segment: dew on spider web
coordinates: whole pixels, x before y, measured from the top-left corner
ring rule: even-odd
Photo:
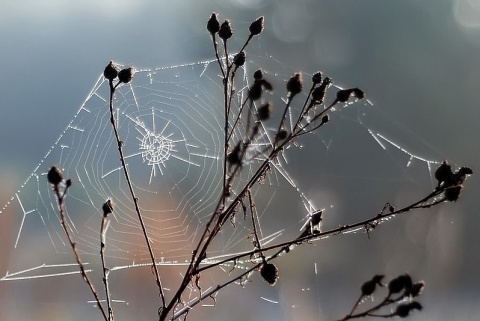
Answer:
[[[223,148],[222,87],[219,83],[218,67],[212,60],[167,67],[138,70],[132,83],[119,87],[115,99],[116,117],[128,166],[159,266],[180,267],[165,288],[173,288],[184,270],[199,237],[219,198],[223,171]],[[10,215],[15,223],[13,247],[14,254],[7,271],[3,271],[3,281],[66,276],[78,277],[78,269],[72,260],[71,251],[61,228],[55,198],[45,176],[50,165],[57,164],[74,183],[66,199],[68,218],[74,229],[74,237],[89,271],[99,271],[98,259],[101,206],[108,198],[116,205],[107,234],[107,264],[112,274],[150,267],[149,256],[119,160],[117,146],[110,122],[108,103],[108,83],[100,76],[91,91],[66,128],[14,196],[2,209],[2,215]],[[331,111],[332,121],[325,129],[294,142],[283,155],[273,162],[269,173],[260,185],[252,189],[256,204],[260,243],[264,246],[296,238],[308,222],[311,213],[327,206],[325,224],[329,225],[330,213],[337,210],[335,199],[324,198],[324,188],[339,189],[337,185],[342,181],[382,181],[409,180],[410,167],[420,163],[428,177],[432,177],[432,165],[439,161],[412,151],[388,136],[389,132],[382,126],[383,116],[373,105],[360,103],[346,105]],[[209,264],[252,248],[250,221],[239,208],[234,220],[227,224],[204,261]],[[274,118],[262,124],[262,133],[247,152],[247,161],[233,187],[236,194],[259,165],[263,149],[271,143],[277,126]],[[275,100],[276,113],[281,114],[284,83],[291,75],[291,68],[280,63],[270,67],[276,74],[265,70],[265,77],[274,82],[278,97],[267,97]],[[253,264],[247,259],[218,266],[224,272],[222,278],[228,279],[231,269],[245,270]],[[369,145],[368,156],[359,156],[356,161],[366,168],[361,171],[350,168],[351,156],[363,152],[359,146]],[[237,94],[243,98],[249,75],[257,66],[248,64]],[[219,283],[219,276],[202,275],[203,290],[211,289]],[[403,158],[407,161],[392,164],[397,176],[391,178],[391,168],[378,168],[377,163]],[[290,129],[301,106],[294,103],[288,117]],[[344,155],[345,143],[353,139],[362,141]],[[199,291],[193,287],[187,301],[195,301]],[[265,295],[261,300],[278,305],[277,299]],[[240,140],[243,133],[237,130],[232,141]],[[311,292],[312,288],[304,287],[300,292]]]

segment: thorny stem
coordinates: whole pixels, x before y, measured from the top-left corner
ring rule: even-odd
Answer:
[[[60,192],[58,184],[54,185],[53,189],[57,199],[60,216],[61,224],[64,230],[75,257],[77,263],[80,269],[80,272],[84,281],[86,282],[95,298],[96,303],[102,314],[105,321],[110,321],[111,319],[107,315],[98,295],[90,278],[86,272],[84,265],[81,260],[77,248],[76,244],[73,239],[71,229],[66,220],[64,198],[68,190],[68,187],[66,187],[62,194]]]
[[[113,85],[113,80],[109,80],[110,94],[109,104],[110,112],[110,119],[115,135],[118,147],[121,162],[125,177],[129,187],[130,192],[141,227],[147,246],[152,263],[152,267],[155,273],[156,282],[159,289],[159,294],[161,298],[162,304],[162,308],[159,310],[164,310],[166,305],[165,297],[163,287],[161,283],[160,276],[157,266],[154,254],[145,224],[141,213],[139,208],[138,199],[135,194],[126,164],[125,159],[123,152],[123,143],[120,138],[114,116],[113,106],[113,102],[115,90],[121,82],[119,82],[115,85]]]
[[[108,228],[109,223],[106,214],[102,218],[100,236],[101,234],[101,243],[100,252],[103,274],[103,282],[105,290],[107,305],[108,312],[109,316],[109,321],[113,321],[114,320],[112,304],[111,296],[110,292],[108,279],[110,271],[106,266],[105,254],[106,240],[106,232]]]

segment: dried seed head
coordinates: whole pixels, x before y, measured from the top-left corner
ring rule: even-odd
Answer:
[[[276,135],[276,140],[282,141],[287,138],[288,134],[288,133],[285,129],[281,129]]]
[[[261,81],[255,81],[249,90],[249,98],[254,101],[255,101],[261,98],[262,92],[262,86]]]
[[[108,65],[105,67],[104,72],[104,77],[110,81],[113,81],[118,75],[118,67],[112,62],[114,61],[110,61]]]
[[[71,187],[73,183],[71,179],[67,179],[66,182],[66,186],[67,188]]]
[[[421,294],[422,291],[425,286],[425,284],[423,281],[419,281],[421,282],[414,283],[410,289],[408,291],[407,295],[411,297],[416,297]]]
[[[124,83],[128,83],[132,81],[135,71],[135,69],[131,67],[123,69],[118,73],[118,78],[120,82]]]
[[[364,99],[365,95],[365,94],[361,89],[357,88],[353,88],[352,91],[352,95],[356,97],[358,99]]]
[[[321,124],[324,124],[328,122],[329,120],[329,116],[330,115],[326,114],[322,117]]]
[[[210,18],[207,23],[207,30],[213,35],[218,32],[219,32],[220,28],[220,24],[218,20],[218,14],[214,13],[212,13]]]
[[[287,83],[286,87],[288,92],[290,93],[290,97],[292,97],[298,94],[302,91],[303,87],[303,82],[302,75],[301,73],[297,73],[292,77],[291,77]]]
[[[452,202],[454,202],[458,200],[460,193],[463,187],[463,185],[454,185],[456,186],[449,187],[445,189],[444,195],[446,200]]]
[[[454,177],[453,179],[455,183],[456,184],[458,185],[463,184],[467,177],[467,175],[472,175],[473,173],[472,169],[471,169],[467,167],[461,167],[460,169],[456,171],[453,175]]]
[[[249,28],[249,30],[252,36],[258,35],[263,31],[264,27],[264,17],[262,16],[258,18],[253,22],[252,22]]]
[[[264,280],[272,286],[277,282],[279,276],[278,275],[278,271],[277,267],[273,264],[269,263],[264,263],[261,268],[260,273]]]
[[[377,285],[382,286],[384,286],[381,282],[384,277],[384,275],[375,275],[372,279],[364,283],[361,288],[361,292],[363,296],[370,296],[375,290]]]
[[[105,217],[109,216],[107,215],[113,213],[113,206],[114,208],[113,202],[109,199],[102,205],[103,215]]]
[[[336,99],[339,102],[347,102],[351,96],[353,92],[353,90],[351,89],[342,89],[337,92]]]
[[[449,161],[444,160],[441,165],[437,168],[434,175],[437,180],[439,186],[442,182],[447,185],[449,185],[452,180],[453,175],[452,171],[451,166],[448,162]]]
[[[55,166],[52,166],[48,172],[47,175],[47,179],[49,183],[55,186],[56,186],[61,183],[63,179],[63,175],[59,168]]]
[[[241,146],[240,142],[239,142],[232,151],[227,156],[227,160],[230,164],[231,165],[240,165],[241,163]]]
[[[422,310],[423,306],[422,308],[421,304],[415,301],[411,301],[413,302],[405,303],[397,305],[397,307],[395,311],[395,315],[400,316],[398,317],[404,318],[408,316],[411,311],[416,310]]]
[[[259,69],[255,71],[253,77],[254,75],[254,79],[256,80],[260,80],[263,79],[263,73],[261,69]]]
[[[312,76],[312,80],[313,84],[316,84],[314,85],[321,83],[322,79],[322,73],[323,72],[319,71],[317,72]]]
[[[225,20],[221,25],[219,30],[218,33],[219,37],[224,41],[225,41],[232,37],[233,33],[231,25],[229,20]]]
[[[388,285],[388,287],[390,294],[400,293],[399,292],[405,289],[410,289],[412,285],[412,280],[410,276],[406,273],[405,273],[390,281]]]
[[[261,80],[262,88],[267,91],[272,91],[273,89],[273,85],[272,87],[271,83],[264,79]]]
[[[257,115],[259,120],[263,121],[269,119],[272,109],[272,105],[268,102],[264,104],[259,108],[258,107]]]
[[[246,56],[244,51],[242,51],[236,55],[235,56],[233,62],[237,67],[237,68],[243,66],[246,60]]]

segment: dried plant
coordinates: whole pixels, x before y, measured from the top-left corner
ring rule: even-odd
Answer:
[[[115,135],[122,168],[150,256],[152,268],[160,297],[158,313],[158,320],[174,320],[185,316],[202,300],[209,298],[230,284],[247,279],[252,274],[258,272],[267,283],[274,286],[279,276],[279,269],[271,262],[282,254],[289,252],[293,247],[319,240],[326,236],[340,235],[353,230],[363,229],[369,233],[388,218],[415,210],[429,208],[447,202],[454,202],[458,199],[466,178],[473,173],[470,168],[462,167],[455,171],[447,161],[443,162],[434,174],[439,183],[436,188],[412,203],[395,208],[389,203],[384,204],[381,211],[362,221],[349,223],[330,230],[322,230],[321,226],[323,210],[310,212],[309,221],[299,235],[289,240],[265,246],[259,240],[255,195],[251,192],[253,187],[259,185],[270,174],[271,164],[305,135],[319,131],[331,121],[329,114],[333,109],[365,99],[365,93],[359,88],[337,89],[332,84],[332,79],[316,71],[308,82],[301,73],[294,73],[286,83],[286,97],[275,132],[271,134],[265,132],[264,122],[272,118],[273,104],[265,99],[265,93],[275,90],[260,68],[253,73],[247,95],[239,101],[236,88],[237,72],[244,65],[247,55],[246,49],[253,38],[263,32],[264,18],[260,17],[250,25],[248,37],[240,48],[230,49],[230,40],[234,35],[231,22],[227,20],[220,22],[217,14],[213,13],[207,23],[207,29],[211,36],[214,52],[220,73],[223,92],[224,132],[222,190],[215,208],[196,243],[182,279],[171,296],[166,297],[155,257],[143,218],[139,200],[136,196],[123,151],[124,143],[119,135],[113,104],[117,88],[134,80],[135,69],[131,68],[120,69],[111,61],[104,70],[104,76],[109,82],[110,93],[109,100],[111,125]],[[388,283],[386,296],[382,301],[362,312],[358,312],[362,302],[373,294],[382,285],[383,275],[377,275],[362,285],[360,296],[350,312],[342,320],[364,317],[407,317],[411,311],[421,309],[420,303],[412,300],[420,294],[424,282],[414,283],[408,274],[403,274]],[[65,219],[65,199],[72,180],[65,181],[57,167],[52,167],[47,176],[57,198],[61,221],[81,271],[81,275],[90,288],[105,320],[112,321],[114,317],[108,276],[109,272],[105,258],[106,237],[109,214],[115,211],[114,205],[109,199],[102,205],[103,215],[100,231],[100,251],[103,270],[103,280],[107,309],[103,305],[81,261]],[[207,261],[209,248],[227,223],[232,222],[240,208],[246,218],[251,221],[251,232],[252,248],[248,251],[232,255],[216,262]],[[230,279],[206,291],[201,290],[201,276],[203,272],[229,262],[234,263],[241,259],[248,259],[251,265],[245,269],[231,273]],[[243,184],[238,183],[238,177],[245,163],[254,159],[260,163]],[[200,295],[195,301],[186,303],[181,297],[192,284],[200,290]],[[272,135],[271,144],[260,149],[253,146],[260,135]],[[327,95],[331,95],[334,90],[334,100],[327,104]],[[299,93],[307,91],[305,99],[301,102]],[[287,122],[287,114],[295,120],[292,124]],[[243,132],[240,140],[233,132]]]

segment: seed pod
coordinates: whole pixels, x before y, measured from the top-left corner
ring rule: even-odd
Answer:
[[[462,185],[457,185],[455,186],[449,187],[445,189],[444,195],[446,200],[452,202],[454,202],[458,200],[460,193],[463,187]]]
[[[255,71],[253,77],[254,75],[254,79],[256,80],[260,80],[263,79],[263,73],[261,69],[259,69]]]
[[[272,286],[277,282],[279,276],[278,275],[278,271],[277,267],[273,264],[269,263],[264,263],[261,268],[260,273],[264,280]]]
[[[381,282],[384,276],[385,275],[375,275],[372,279],[364,283],[361,288],[361,292],[363,296],[370,296],[375,290],[377,285],[382,286],[384,285]]]
[[[258,18],[253,22],[252,22],[249,28],[249,30],[252,36],[258,35],[263,31],[264,27],[264,17],[262,16]]]
[[[421,310],[422,308],[421,304],[415,301],[413,301],[409,303],[400,304],[398,305],[395,311],[395,315],[399,316],[399,317],[403,318],[407,317],[412,310]]]
[[[128,83],[132,81],[135,72],[134,68],[130,67],[128,68],[122,69],[118,74],[118,78],[120,82],[124,83]]]
[[[67,179],[66,182],[66,186],[67,188],[71,187],[73,183],[71,179]]]
[[[235,56],[233,62],[237,67],[237,68],[243,66],[246,60],[246,56],[244,51],[242,51],[236,55]]]
[[[452,181],[453,175],[451,168],[451,166],[448,162],[448,161],[444,160],[441,165],[437,168],[434,175],[438,182],[438,187],[443,182],[445,186],[446,186],[450,185]]]
[[[351,96],[353,92],[353,90],[351,89],[342,89],[337,92],[336,99],[339,102],[347,102]]]
[[[232,152],[227,155],[227,161],[232,165],[241,165],[241,146],[240,142],[239,142],[232,151]]]
[[[405,289],[410,289],[412,285],[412,280],[410,276],[406,273],[405,273],[390,281],[388,285],[388,287],[390,294],[400,293],[399,292]]]
[[[416,297],[421,294],[422,291],[425,285],[426,284],[422,281],[416,283],[414,283],[410,289],[408,291],[407,295],[411,297]]]
[[[320,84],[322,80],[322,73],[323,72],[319,71],[317,72],[312,76],[312,80],[313,84]]]
[[[207,30],[213,35],[218,32],[219,32],[220,28],[220,24],[218,20],[218,16],[216,13],[212,13],[210,18],[207,23]]]
[[[353,96],[354,96],[359,99],[363,99],[365,96],[365,94],[361,89],[357,88],[353,88],[352,91]]]
[[[324,124],[328,122],[329,120],[329,116],[330,115],[326,114],[322,117],[321,124]]]
[[[55,166],[52,166],[48,172],[47,175],[47,179],[49,183],[55,186],[56,186],[61,183],[61,182],[63,179],[63,175],[59,168]]]
[[[110,81],[113,81],[118,75],[118,67],[112,62],[114,61],[110,61],[108,65],[105,67],[104,72],[104,77]]]
[[[229,20],[225,20],[221,25],[219,30],[218,33],[219,37],[223,40],[225,41],[232,37],[233,33],[231,25]]]
[[[254,101],[260,99],[262,94],[262,86],[261,81],[255,81],[249,90],[249,98]]]
[[[282,129],[277,133],[276,138],[277,140],[281,141],[287,138],[288,134],[288,132],[284,129]]]
[[[259,120],[263,121],[269,119],[270,117],[271,112],[272,108],[271,104],[267,102],[268,103],[263,104],[259,109],[258,107],[257,115]]]
[[[288,92],[289,92],[291,97],[292,97],[298,94],[302,91],[303,87],[302,73],[297,73],[292,77],[291,77],[287,83],[286,87]]]
[[[109,216],[107,215],[113,213],[113,202],[109,199],[102,205],[103,215],[104,217]]]

